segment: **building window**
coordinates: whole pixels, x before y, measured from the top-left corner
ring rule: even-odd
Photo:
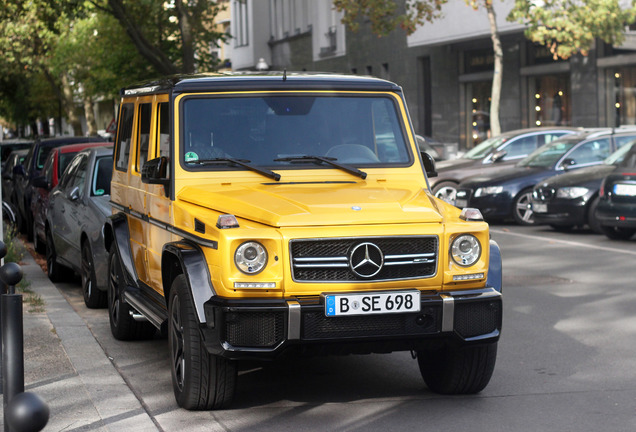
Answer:
[[[249,46],[249,35],[248,4],[246,0],[235,0],[233,4],[233,21],[232,25],[234,32],[233,36],[235,41],[235,47]]]
[[[284,39],[308,31],[308,0],[270,0],[270,24],[271,30],[270,39],[275,40]]]
[[[636,125],[636,68],[632,67],[624,67],[618,68],[613,71],[614,92],[613,107],[614,117],[616,126],[627,125]]]
[[[530,117],[531,123],[535,126],[557,126],[570,125],[571,121],[570,86],[569,75],[556,75],[538,76],[531,79],[530,99]]]

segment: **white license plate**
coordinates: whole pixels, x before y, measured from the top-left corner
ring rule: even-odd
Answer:
[[[456,199],[455,202],[455,206],[459,208],[462,208],[467,207],[468,203],[469,202],[465,199]]]
[[[420,292],[417,290],[410,290],[406,291],[379,292],[359,293],[335,294],[325,294],[325,315],[329,317],[338,316],[365,315],[394,313],[415,312],[420,311]]]
[[[543,203],[532,203],[532,208],[533,212],[538,213],[547,213],[547,204]]]
[[[614,185],[614,194],[622,196],[636,196],[636,185],[634,184],[624,184],[618,183]]]

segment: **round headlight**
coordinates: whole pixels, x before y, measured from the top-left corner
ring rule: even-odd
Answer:
[[[477,262],[481,254],[481,246],[478,239],[474,236],[469,234],[463,234],[454,239],[451,245],[451,256],[454,261],[461,266],[470,266]]]
[[[239,270],[246,274],[256,274],[263,270],[267,263],[268,258],[266,248],[259,243],[254,241],[249,241],[241,244],[236,250],[234,260],[235,258],[235,263]]]

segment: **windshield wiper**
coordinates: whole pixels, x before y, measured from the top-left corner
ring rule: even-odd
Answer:
[[[278,181],[281,179],[281,175],[270,170],[260,168],[256,166],[250,164],[251,160],[228,158],[213,158],[209,159],[205,159],[188,161],[188,163],[203,165],[233,164],[234,164],[248,169],[255,172]]]
[[[325,163],[349,173],[360,177],[365,180],[368,174],[354,167],[336,162],[336,158],[327,157],[312,155],[298,155],[296,156],[292,156],[274,159],[275,162],[306,162]]]

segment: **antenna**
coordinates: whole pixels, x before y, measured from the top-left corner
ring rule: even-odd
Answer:
[[[286,81],[287,77],[287,74],[286,67],[283,72],[283,81]]]

